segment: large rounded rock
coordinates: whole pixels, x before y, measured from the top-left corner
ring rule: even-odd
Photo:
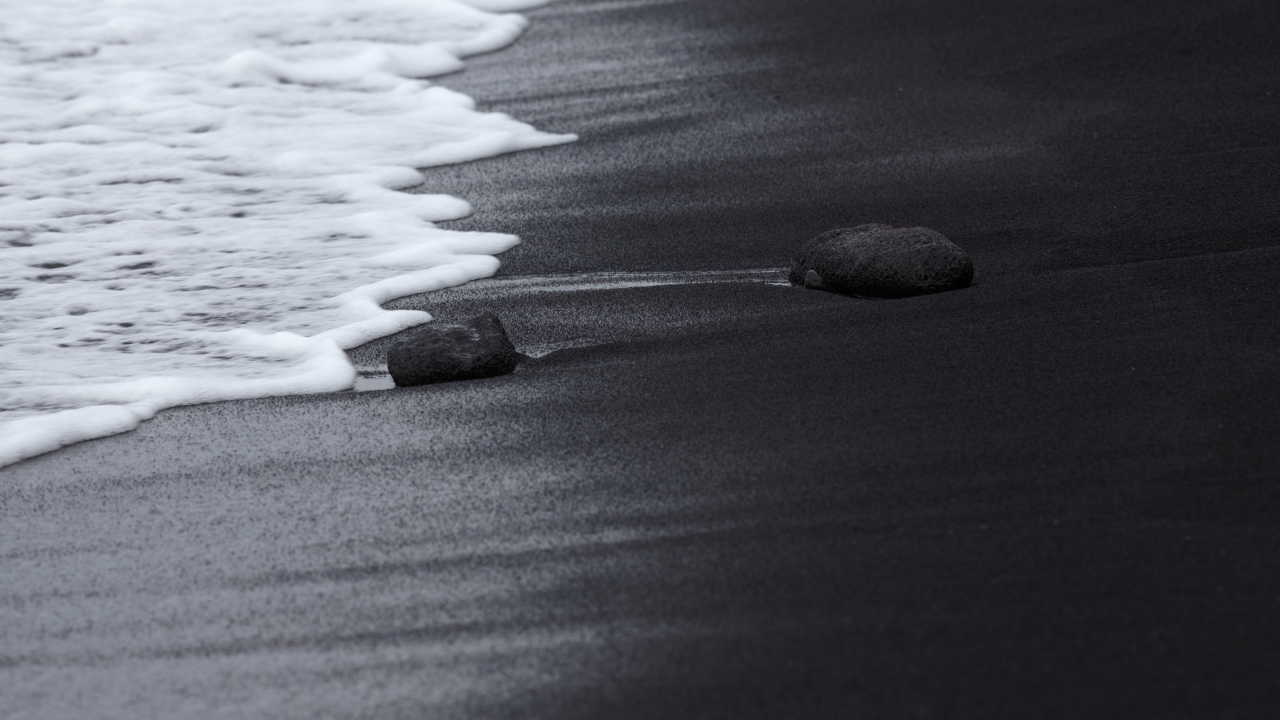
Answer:
[[[857,296],[895,298],[960,289],[969,286],[973,276],[973,264],[967,253],[938,232],[923,227],[901,228],[883,224],[869,224],[851,228],[833,230],[819,235],[804,246],[795,258],[789,277],[790,283]]]
[[[498,318],[490,313],[473,319],[464,324],[431,324],[420,327],[412,334],[393,343],[388,353],[387,363],[389,372],[397,386],[411,386],[458,380],[476,379],[506,374],[514,371],[517,364],[517,354]]]

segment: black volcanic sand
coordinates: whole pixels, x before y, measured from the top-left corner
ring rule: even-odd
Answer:
[[[488,286],[396,301],[453,320],[496,309],[523,349],[549,353],[498,379],[390,391],[269,399],[168,410],[133,433],[74,446],[0,471],[0,707],[15,717],[332,717],[425,718],[1274,717],[1280,709],[1280,372],[1280,92],[1280,6],[1255,3],[778,2],[565,2],[540,10],[517,46],[481,59],[445,83],[548,130],[580,132],[580,143],[429,172],[430,188],[473,199],[478,215],[453,226],[520,232],[526,239]],[[874,221],[931,225],[971,252],[979,275],[969,290],[901,300],[862,301],[762,281],[522,290],[519,276],[592,271],[717,270],[785,267],[795,246],[822,230]],[[352,353],[375,364],[384,341]]]

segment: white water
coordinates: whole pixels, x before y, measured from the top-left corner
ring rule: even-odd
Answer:
[[[466,55],[497,50],[515,39],[527,23],[522,16],[497,12],[540,4],[541,0],[222,0],[45,0],[7,5],[0,19],[0,454],[0,466],[88,438],[126,431],[167,406],[219,400],[346,389],[356,376],[342,349],[429,320],[426,312],[382,310],[391,298],[448,287],[493,274],[499,253],[519,242],[513,235],[445,231],[432,224],[469,214],[468,203],[452,197],[398,192],[422,183],[420,168],[571,141],[574,136],[545,134],[501,114],[477,113],[470,99],[419,78],[458,70]]]

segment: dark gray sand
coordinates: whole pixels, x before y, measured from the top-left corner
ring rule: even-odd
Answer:
[[[479,214],[457,226],[523,233],[500,278],[482,287],[399,301],[452,320],[496,309],[521,347],[543,356],[498,379],[389,391],[271,399],[168,410],[133,433],[76,446],[0,470],[0,717],[748,718],[821,717],[1274,717],[1280,709],[1280,371],[1280,43],[1280,9],[1272,3],[957,2],[564,2],[536,12],[527,37],[444,83],[549,130],[581,132],[578,144],[430,171],[436,189],[473,199]],[[979,271],[973,288],[907,300],[863,301],[767,283],[768,272],[737,281],[608,288],[570,277],[555,291],[532,292],[519,276],[600,271],[778,269],[799,243],[821,230],[873,221],[931,225],[968,249]],[[372,365],[385,342],[353,353]]]

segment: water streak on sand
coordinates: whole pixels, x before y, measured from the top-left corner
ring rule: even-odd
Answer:
[[[589,273],[515,276],[488,278],[450,289],[449,295],[463,295],[490,296],[595,290],[611,290],[641,287],[714,283],[770,283],[787,284],[788,267],[738,270],[652,271],[623,272],[611,271]]]
[[[540,0],[361,0],[224,0],[220,2],[61,0],[10,7],[0,29],[0,168],[0,466],[81,440],[128,430],[164,407],[225,399],[338,390],[352,386],[356,373],[341,350],[428,320],[424,311],[384,311],[381,304],[396,297],[453,286],[494,273],[498,254],[519,242],[513,235],[444,231],[433,223],[468,215],[471,206],[455,197],[397,192],[423,183],[416,169],[571,141],[574,136],[546,134],[502,114],[477,112],[471,99],[420,79],[461,69],[463,57],[498,49],[515,40],[527,23],[520,15],[491,13],[540,4]]]
[[[459,302],[465,306],[482,307],[487,301],[526,300],[532,296],[544,294],[560,295],[576,292],[594,292],[681,285],[727,284],[731,283],[791,286],[787,279],[788,267],[718,271],[609,271],[588,273],[514,276],[487,278],[433,293],[430,298],[438,303]],[[548,341],[545,337],[532,341],[522,340],[519,333],[512,333],[517,351],[531,358],[542,358],[564,349],[591,347],[611,341],[583,327],[584,334],[572,337],[562,337]],[[389,390],[395,387],[385,364],[375,365],[357,365],[357,376],[353,389],[357,391]]]

